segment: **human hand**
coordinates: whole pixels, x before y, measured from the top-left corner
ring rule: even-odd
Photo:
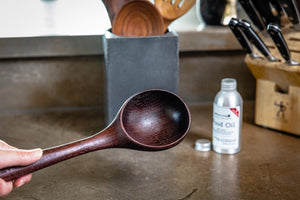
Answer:
[[[43,151],[40,149],[24,150],[18,149],[5,143],[4,141],[0,140],[0,169],[13,166],[24,166],[29,165],[37,161],[41,158]],[[33,175],[29,174],[27,175],[19,178],[13,181],[9,181],[7,182],[4,180],[0,178],[0,197],[8,194],[12,191],[13,187],[19,187],[30,181],[32,176]]]

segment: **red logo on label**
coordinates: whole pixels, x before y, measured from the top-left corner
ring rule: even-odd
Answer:
[[[238,117],[239,117],[239,111],[235,108],[230,108],[231,111]]]

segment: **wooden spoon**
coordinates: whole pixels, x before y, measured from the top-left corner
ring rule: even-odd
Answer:
[[[112,32],[117,35],[126,36],[147,36],[160,35],[164,34],[164,24],[163,19],[157,8],[150,2],[146,0],[132,0],[124,5],[119,11],[116,16],[113,23],[112,28]]]
[[[190,10],[194,4],[195,4],[196,0],[155,0],[155,4],[162,16],[164,21],[164,32],[167,30],[169,25],[176,19],[180,17]]]
[[[111,23],[112,25],[113,23],[115,16],[124,4],[125,4],[129,1],[131,0],[102,0],[102,1],[104,4],[108,13]]]
[[[114,121],[104,130],[94,135],[84,139],[56,147],[50,148],[43,151],[43,155],[41,159],[33,164],[23,167],[17,167],[7,168],[0,170],[0,178],[9,181],[46,167],[82,154],[97,150],[108,148],[124,148],[147,151],[156,151],[168,149],[176,145],[182,141],[186,135],[190,127],[191,122],[191,118],[189,110],[185,103],[176,95],[164,90],[147,90],[131,97],[124,103]]]

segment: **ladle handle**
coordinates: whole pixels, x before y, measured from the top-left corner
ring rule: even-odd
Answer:
[[[103,2],[105,6],[111,22],[112,24],[116,13],[115,12],[113,8],[114,8],[113,2],[110,0],[102,0],[102,2]]]
[[[43,168],[47,167],[62,161],[93,151],[111,147],[116,145],[113,134],[111,135],[103,132],[97,134],[94,136],[68,144],[43,150],[43,154],[40,160],[30,165],[26,166],[20,166],[5,168],[0,170],[0,177],[6,181],[10,181],[31,173]]]

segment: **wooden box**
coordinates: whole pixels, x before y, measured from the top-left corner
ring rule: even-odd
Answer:
[[[248,67],[257,80],[256,91],[255,114],[255,123],[262,126],[290,133],[300,135],[300,65],[294,66],[289,66],[281,56],[273,42],[270,38],[266,38],[262,37],[264,41],[274,56],[280,59],[280,62],[270,62],[265,59],[253,59],[246,55],[245,61]],[[284,30],[283,29],[284,36],[291,52],[292,58],[300,63],[300,32],[294,32],[289,28]]]

